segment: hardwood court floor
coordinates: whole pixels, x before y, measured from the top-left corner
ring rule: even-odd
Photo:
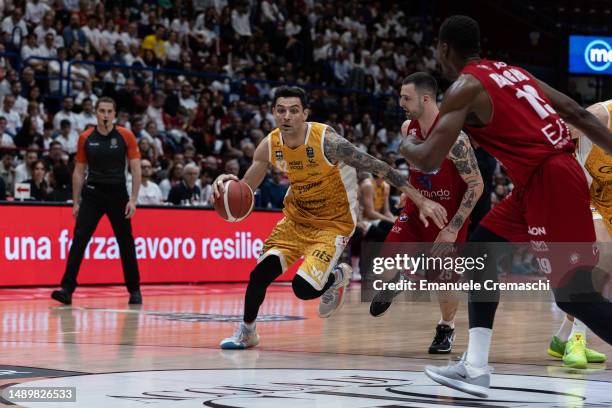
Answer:
[[[484,400],[438,386],[423,375],[422,370],[425,364],[446,364],[466,350],[467,316],[465,305],[461,305],[456,321],[457,337],[454,354],[447,356],[431,356],[426,352],[439,316],[437,303],[397,303],[382,318],[369,317],[368,304],[359,302],[359,286],[353,285],[343,309],[330,319],[319,319],[316,313],[318,301],[303,302],[296,299],[287,285],[275,285],[269,289],[258,326],[261,342],[257,348],[245,351],[220,351],[218,342],[231,334],[242,312],[244,285],[204,285],[200,286],[147,286],[143,288],[144,303],[143,307],[128,307],[124,289],[117,287],[79,288],[70,308],[49,300],[50,288],[0,290],[2,365],[0,369],[0,384],[25,383],[29,386],[75,386],[77,394],[77,403],[22,403],[23,406],[144,407],[345,407],[433,407],[456,406],[486,407],[525,406],[552,407],[612,407],[612,371],[604,365],[594,365],[583,371],[562,369],[560,362],[547,356],[545,348],[564,315],[551,303],[502,303],[497,314],[491,360],[494,369],[492,396]],[[591,334],[588,341],[591,347],[611,355],[612,348]]]

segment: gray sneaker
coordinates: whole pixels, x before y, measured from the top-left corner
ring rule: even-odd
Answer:
[[[444,367],[426,366],[424,371],[427,376],[438,383],[457,390],[483,398],[487,398],[490,387],[490,373],[491,369],[488,366],[485,373],[475,377],[471,377],[468,373],[464,355],[458,363]]]
[[[318,313],[321,318],[328,318],[336,311],[340,309],[344,301],[346,290],[350,282],[352,269],[347,263],[341,263],[335,267],[333,271],[335,278],[335,282],[321,297]]]
[[[256,326],[252,329],[248,329],[242,321],[233,335],[221,341],[220,345],[221,349],[232,350],[237,350],[246,349],[252,347],[257,346],[259,342],[259,337],[256,331]]]

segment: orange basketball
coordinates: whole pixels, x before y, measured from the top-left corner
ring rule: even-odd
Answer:
[[[214,201],[214,207],[218,214],[227,221],[234,222],[243,221],[252,211],[254,203],[254,195],[249,185],[241,181],[229,180],[224,183],[224,192]]]

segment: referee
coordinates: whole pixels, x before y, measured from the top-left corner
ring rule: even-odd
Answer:
[[[140,292],[139,275],[134,240],[132,235],[131,218],[134,214],[141,181],[140,154],[134,134],[127,129],[113,124],[116,114],[116,104],[112,98],[101,97],[96,104],[96,112],[97,126],[85,130],[79,137],[73,180],[73,215],[76,219],[73,242],[69,252],[65,272],[61,283],[62,289],[53,291],[51,297],[64,304],[72,304],[72,294],[76,288],[78,272],[88,243],[103,215],[108,216],[119,246],[125,282],[130,295],[128,304],[142,304],[142,297]],[[132,177],[132,196],[128,196],[125,173],[126,165],[126,156],[129,161]]]

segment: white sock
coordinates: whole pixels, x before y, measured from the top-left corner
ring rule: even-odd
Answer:
[[[567,341],[570,336],[572,330],[573,324],[573,322],[568,319],[566,314],[563,321],[556,334],[556,337],[560,339],[562,341]]]
[[[471,368],[484,369],[488,366],[488,359],[492,336],[492,329],[481,327],[477,327],[469,329],[469,334],[468,347],[466,355],[466,361]]]
[[[441,325],[441,324],[446,325],[454,329],[454,320],[450,321],[446,321],[441,318],[438,324]]]
[[[255,329],[256,325],[255,321],[254,321],[250,323],[243,322],[244,326],[249,330],[251,330]]]
[[[570,338],[572,337],[576,334],[582,334],[585,338],[586,340],[586,325],[578,319],[574,317],[574,320],[571,331]]]

